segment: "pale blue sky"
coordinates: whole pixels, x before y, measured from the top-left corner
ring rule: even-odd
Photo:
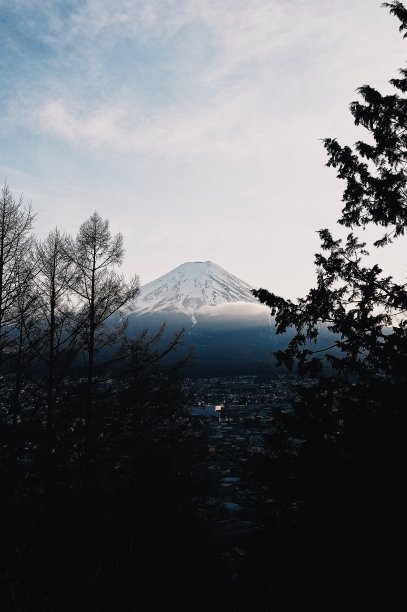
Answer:
[[[250,283],[292,297],[303,294],[313,282],[313,254],[318,247],[315,229],[332,225],[338,214],[342,186],[325,166],[325,155],[320,139],[331,135],[348,144],[363,136],[353,125],[348,108],[358,86],[368,82],[381,90],[404,63],[406,44],[397,32],[398,22],[374,0],[83,0],[0,0],[0,151],[0,180],[6,179],[14,192],[32,201],[37,214],[37,232],[43,235],[55,224],[72,233],[95,208],[111,220],[112,228],[124,232],[126,252],[125,273],[138,272],[144,284],[185,261],[210,259]],[[405,244],[395,246],[380,257],[387,270],[402,277],[406,274]]]

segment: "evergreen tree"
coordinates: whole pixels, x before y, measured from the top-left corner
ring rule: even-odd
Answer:
[[[371,594],[388,596],[390,582],[394,599],[403,579],[395,560],[404,545],[406,535],[403,512],[407,498],[405,473],[407,441],[405,400],[407,393],[407,286],[384,274],[379,266],[370,262],[366,245],[357,235],[358,228],[377,225],[383,232],[372,248],[384,248],[394,239],[402,240],[407,226],[407,97],[407,69],[401,69],[399,78],[390,80],[396,91],[391,95],[383,95],[366,84],[358,90],[361,98],[349,105],[356,124],[369,131],[369,142],[359,141],[353,146],[341,146],[336,139],[325,139],[329,167],[336,168],[338,178],[346,182],[339,224],[352,230],[345,240],[335,238],[329,229],[319,230],[322,252],[316,255],[317,283],[304,298],[294,303],[260,288],[254,295],[270,307],[279,334],[293,327],[296,331],[286,350],[276,353],[278,363],[315,377],[313,387],[299,386],[293,415],[276,414],[271,473],[279,477],[269,484],[287,524],[297,535],[295,545],[303,555],[309,541],[313,541],[314,553],[307,552],[310,570],[305,579],[332,585],[331,609],[341,609],[338,603],[344,582],[352,590],[367,588],[365,605]],[[400,1],[384,4],[400,21],[400,32],[407,32],[407,11]],[[315,347],[322,325],[334,333],[331,345],[325,349]]]
[[[254,293],[264,303],[269,305],[275,318],[278,333],[283,333],[292,325],[297,331],[287,350],[277,353],[278,361],[292,368],[296,363],[302,372],[321,373],[323,357],[339,375],[343,384],[350,387],[349,376],[357,376],[359,383],[389,385],[395,394],[397,385],[406,385],[407,361],[407,285],[396,281],[390,276],[384,276],[378,264],[368,265],[366,244],[352,231],[345,240],[334,238],[329,229],[319,230],[322,252],[316,255],[317,284],[304,298],[295,303],[260,289]],[[373,224],[384,228],[384,234],[373,245],[378,248],[383,247],[397,237],[403,236],[407,225],[407,169],[407,98],[403,95],[407,90],[407,70],[401,69],[401,78],[390,80],[399,93],[384,96],[367,84],[359,89],[362,101],[353,102],[350,106],[356,125],[361,125],[370,132],[372,143],[358,141],[353,148],[341,145],[334,139],[325,139],[324,144],[328,154],[328,165],[337,169],[337,177],[346,181],[343,197],[344,204],[339,224],[353,229]],[[312,344],[316,342],[321,323],[335,334],[333,344],[322,351],[312,349]],[[407,11],[399,1],[385,4],[401,21],[400,31],[407,30]]]

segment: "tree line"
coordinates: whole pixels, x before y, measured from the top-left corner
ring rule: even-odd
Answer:
[[[95,532],[109,515],[113,530],[119,528],[122,508],[132,512],[131,521],[147,515],[168,495],[167,512],[171,515],[171,500],[189,475],[185,464],[188,442],[181,427],[185,406],[178,371],[187,356],[181,352],[164,368],[165,357],[181,350],[183,331],[170,335],[164,325],[152,330],[128,330],[128,313],[140,290],[137,275],[127,281],[119,271],[124,255],[122,234],[112,235],[108,221],[95,212],[80,225],[77,235],[73,238],[55,227],[43,240],[33,234],[34,216],[31,206],[16,198],[6,184],[0,198],[0,445],[2,505],[1,509],[3,562],[0,572],[0,599],[7,609],[61,609],[86,595],[89,601],[98,597],[94,563],[86,564],[87,553],[103,544]],[[67,584],[74,594],[64,601],[64,572]],[[75,583],[77,572],[82,572],[87,585]],[[56,541],[60,541],[60,549],[53,548]]]
[[[124,257],[123,239],[120,233],[112,237],[108,223],[96,211],[81,225],[77,235],[74,239],[56,228],[40,241],[31,234],[34,218],[31,206],[25,206],[21,197],[17,202],[7,184],[2,190],[0,204],[0,365],[2,374],[3,410],[10,414],[12,422],[8,447],[8,463],[11,469],[17,461],[17,434],[26,384],[35,384],[44,407],[44,424],[46,436],[46,462],[49,463],[55,445],[53,419],[55,408],[60,399],[63,379],[76,367],[86,381],[86,389],[83,414],[83,451],[85,462],[89,461],[95,385],[97,378],[97,356],[104,347],[117,345],[122,339],[127,324],[121,310],[140,292],[137,275],[129,283],[117,271]]]

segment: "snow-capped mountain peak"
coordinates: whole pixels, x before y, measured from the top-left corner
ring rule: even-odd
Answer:
[[[195,311],[204,306],[216,306],[228,303],[254,303],[258,301],[251,295],[252,286],[234,276],[218,265],[210,261],[205,262],[186,262],[163,276],[143,286],[135,306],[135,311],[144,311],[178,310],[192,316]]]

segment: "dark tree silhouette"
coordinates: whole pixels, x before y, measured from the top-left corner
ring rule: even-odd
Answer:
[[[12,350],[13,345],[17,341],[15,332],[19,322],[18,305],[21,295],[21,272],[22,266],[28,255],[31,243],[30,234],[34,219],[30,205],[25,208],[22,196],[17,202],[6,184],[2,190],[0,198],[0,363]]]
[[[301,555],[307,555],[309,572],[304,573],[312,588],[319,588],[314,581],[333,587],[329,592],[330,610],[347,606],[343,584],[350,591],[361,594],[365,588],[365,604],[391,592],[392,602],[399,597],[403,578],[395,560],[405,544],[406,533],[403,512],[407,499],[405,471],[407,442],[405,399],[407,395],[407,286],[384,274],[377,264],[370,264],[366,244],[357,236],[357,229],[372,225],[383,229],[373,248],[384,248],[394,239],[402,240],[407,226],[407,70],[401,69],[399,78],[390,80],[396,91],[393,95],[383,95],[366,84],[358,90],[362,100],[351,103],[350,108],[356,124],[365,127],[370,137],[368,142],[358,141],[353,147],[340,145],[334,138],[324,140],[329,166],[336,169],[338,178],[346,182],[339,224],[352,230],[345,240],[335,239],[330,229],[319,230],[322,252],[316,255],[317,283],[303,299],[293,302],[262,289],[253,293],[270,308],[279,334],[293,327],[296,332],[287,349],[276,354],[278,363],[312,375],[316,382],[310,387],[300,383],[297,388],[297,400],[292,415],[276,414],[272,448],[271,474],[276,476],[270,487],[291,532],[296,534],[295,546]],[[399,1],[384,4],[400,21],[400,32],[407,32],[407,10]],[[322,326],[334,333],[332,345],[323,350],[314,346]],[[313,541],[313,552],[306,546]]]
[[[0,202],[0,365],[3,371],[5,367],[10,369],[12,376],[6,379],[0,378],[0,392],[3,400],[6,404],[12,420],[8,442],[8,463],[13,475],[17,456],[17,432],[20,415],[21,394],[24,375],[23,370],[23,365],[27,356],[25,352],[26,346],[25,319],[32,306],[32,302],[29,296],[32,276],[32,267],[28,257],[31,244],[31,237],[30,233],[33,222],[33,215],[30,206],[25,207],[22,197],[17,201],[6,184],[1,191]]]
[[[36,242],[33,254],[35,265],[34,285],[36,298],[35,325],[30,325],[29,337],[31,350],[39,362],[39,366],[45,374],[37,380],[46,395],[46,408],[45,415],[46,439],[45,448],[47,472],[47,486],[50,486],[51,453],[55,451],[54,418],[54,411],[59,398],[61,383],[79,350],[79,329],[75,316],[71,287],[76,277],[76,269],[69,252],[70,238],[55,227],[44,240]]]
[[[23,420],[23,412],[22,408],[24,391],[28,378],[28,372],[35,357],[31,349],[29,338],[30,331],[35,324],[37,302],[37,298],[34,288],[35,267],[27,256],[16,262],[14,269],[15,291],[13,303],[13,316],[12,331],[9,335],[7,346],[6,375],[3,379],[2,399],[8,398],[9,411],[12,418],[9,445],[8,465],[10,470],[10,479],[14,480],[16,463],[18,455],[18,431]],[[7,338],[8,333],[4,334]]]
[[[153,331],[146,328],[131,338],[125,338],[121,348],[122,357],[125,361],[124,372],[124,382],[121,394],[121,428],[125,433],[130,461],[130,472],[129,477],[130,485],[134,485],[138,461],[146,440],[151,436],[151,432],[157,432],[161,428],[167,429],[183,412],[184,402],[179,393],[177,398],[173,391],[179,392],[179,386],[174,385],[174,374],[191,357],[189,352],[181,356],[179,360],[172,364],[169,372],[163,377],[162,366],[163,361],[170,353],[174,358],[174,353],[181,348],[185,330],[180,330],[170,337],[166,338],[166,324],[162,323],[157,329]]]
[[[172,588],[171,577],[180,571],[173,554],[188,569],[192,544],[184,534],[187,517],[179,515],[180,499],[184,509],[191,480],[191,437],[184,427],[185,401],[178,371],[185,358],[164,360],[182,344],[183,332],[168,335],[164,326],[130,337],[126,327],[127,305],[139,292],[137,276],[128,283],[116,271],[122,262],[124,252],[121,234],[112,237],[108,222],[95,213],[81,225],[76,241],[54,229],[44,240],[36,241],[29,234],[33,216],[5,187],[0,205],[0,281],[0,351],[2,355],[0,378],[0,456],[4,464],[0,479],[4,494],[1,508],[3,561],[0,570],[0,596],[4,609],[90,610],[135,607],[149,597],[165,574],[155,575],[157,554],[175,569],[165,572],[166,584]],[[153,595],[153,601],[166,601],[165,589]]]
[[[124,254],[122,234],[112,235],[109,228],[109,223],[96,212],[81,225],[75,241],[71,247],[71,257],[77,272],[72,289],[80,301],[81,305],[79,316],[86,356],[86,374],[87,382],[84,420],[85,424],[85,461],[89,462],[90,452],[94,381],[97,354],[104,348],[117,342],[125,327],[126,321],[118,316],[114,321],[113,315],[119,315],[122,308],[137,296],[139,289],[138,276],[134,277],[130,282],[126,284],[124,277],[116,272],[116,268],[122,264]]]
[[[294,325],[297,332],[287,351],[278,354],[279,360],[292,368],[295,361],[305,370],[321,371],[321,353],[309,348],[318,336],[320,322],[325,324],[338,336],[334,344],[342,353],[334,356],[327,350],[326,358],[338,372],[376,377],[380,374],[393,382],[405,372],[406,339],[407,286],[394,281],[391,276],[383,276],[380,266],[364,264],[368,254],[365,244],[352,231],[345,241],[335,238],[327,228],[319,231],[323,253],[316,254],[317,284],[304,299],[294,303],[261,289],[255,292],[256,296],[270,307],[276,318],[277,332],[282,333]],[[375,247],[383,247],[395,238],[404,234],[407,223],[407,176],[406,172],[407,150],[407,98],[401,94],[407,92],[407,70],[401,69],[401,78],[389,81],[400,93],[383,96],[367,84],[358,90],[363,100],[352,102],[350,108],[356,125],[361,125],[369,131],[372,143],[358,141],[353,148],[341,145],[334,139],[325,139],[324,144],[328,154],[328,165],[336,169],[338,177],[346,182],[343,198],[344,206],[338,223],[353,229],[371,224],[385,228],[385,234],[375,242]],[[401,21],[400,31],[407,30],[406,10],[399,1],[385,4]]]

